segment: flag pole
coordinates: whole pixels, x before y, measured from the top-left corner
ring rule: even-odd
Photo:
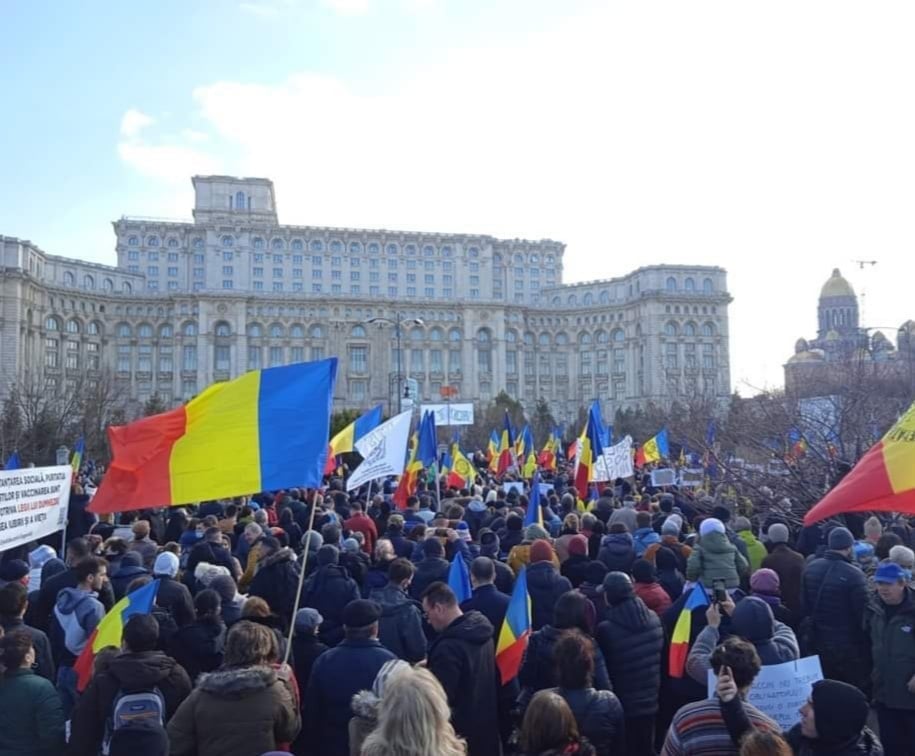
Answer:
[[[306,533],[307,539],[298,583],[298,587],[295,599],[294,604],[287,643],[282,664],[287,665],[290,657],[295,629],[295,618],[300,606],[301,596],[305,577],[309,551],[307,544],[310,543],[310,534],[313,528],[317,506],[317,491],[315,491],[315,499],[312,503],[308,526]]]

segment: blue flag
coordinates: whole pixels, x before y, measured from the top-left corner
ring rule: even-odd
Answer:
[[[436,463],[438,458],[435,422],[434,414],[430,412],[426,412],[423,417],[420,425],[417,454],[417,459],[421,462],[424,467],[429,467]]]
[[[543,526],[542,510],[540,504],[540,479],[539,472],[534,474],[531,484],[531,493],[529,499],[528,506],[523,525],[526,527],[532,524]]]
[[[456,596],[459,604],[472,597],[472,590],[469,572],[465,561],[460,553],[456,553],[452,559],[448,577],[448,584]]]
[[[8,457],[3,469],[6,470],[15,470],[20,469],[21,463],[18,452],[14,451]]]

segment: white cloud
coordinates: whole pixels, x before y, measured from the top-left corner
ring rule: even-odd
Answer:
[[[370,5],[369,0],[322,0],[322,4],[329,9],[344,15],[361,15],[368,12]]]
[[[124,114],[121,121],[120,132],[122,136],[130,138],[137,136],[142,129],[154,123],[154,119],[139,110],[133,109],[129,109]]]
[[[192,129],[183,129],[181,133],[182,137],[187,141],[193,143],[203,143],[209,141],[210,137],[206,132]]]
[[[121,123],[121,138],[116,148],[120,159],[144,176],[176,182],[186,182],[188,177],[196,173],[219,173],[220,160],[189,145],[207,141],[209,137],[206,133],[190,129],[183,129],[180,137],[162,136],[157,143],[145,137],[149,127],[155,123],[155,119],[135,109],[131,109],[124,113]]]

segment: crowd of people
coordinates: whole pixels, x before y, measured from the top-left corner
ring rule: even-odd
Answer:
[[[395,481],[385,481],[377,494],[345,493],[342,477],[331,476],[322,490],[288,490],[186,507],[123,513],[109,522],[79,514],[70,521],[77,532],[60,556],[48,542],[6,552],[0,564],[0,755],[258,756],[275,751],[310,756],[468,756],[791,754],[915,755],[915,604],[911,586],[915,555],[911,528],[903,518],[849,515],[844,522],[801,527],[789,508],[765,490],[753,501],[718,498],[691,490],[653,490],[649,480],[616,481],[587,504],[578,499],[565,471],[543,476],[549,487],[534,519],[528,510],[529,485],[505,487],[482,468],[474,485],[462,490],[424,482],[402,511],[391,502]],[[761,668],[818,654],[824,675],[799,713],[800,723],[787,732],[746,697]],[[88,685],[80,679],[77,660],[116,601],[157,580],[156,602],[150,613],[126,613],[122,644],[97,651]],[[496,651],[514,584],[523,569],[530,601],[531,631],[517,676],[502,680]],[[681,676],[668,663],[673,630],[693,591],[707,592],[701,607],[692,610],[689,650]],[[453,560],[465,560],[473,594],[461,601],[448,582]],[[717,680],[715,697],[706,695],[710,670]]]

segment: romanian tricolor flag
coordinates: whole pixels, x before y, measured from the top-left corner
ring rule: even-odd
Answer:
[[[192,503],[300,486],[316,488],[320,485],[326,459],[330,412],[337,367],[336,357],[322,361],[301,363],[249,372],[231,381],[214,384],[183,406],[124,425],[107,429],[114,458],[88,510],[97,514]]]
[[[691,641],[692,619],[692,614],[695,609],[708,606],[709,602],[705,587],[699,582],[694,585],[682,609],[675,625],[670,645],[669,658],[669,677],[682,678],[684,674]]]
[[[533,477],[537,469],[537,460],[535,448],[532,435],[529,426],[525,426],[522,436],[523,444],[523,449],[519,459],[522,469],[522,476],[529,479]]]
[[[496,663],[500,673],[500,678],[503,686],[517,677],[532,628],[531,617],[531,603],[527,588],[526,569],[522,567],[515,583],[503,623],[499,633],[496,651]]]
[[[392,498],[394,502],[399,509],[405,509],[407,506],[407,499],[411,496],[415,494],[420,474],[422,470],[422,464],[417,458],[417,452],[419,444],[418,433],[414,432],[411,438],[410,447],[410,456],[403,474],[400,479],[396,490]]]
[[[506,411],[504,419],[504,427],[500,437],[496,456],[497,462],[495,470],[498,475],[503,474],[515,466],[514,453],[515,455],[515,445],[514,436],[508,414]]]
[[[788,461],[797,461],[805,456],[808,448],[807,442],[800,431],[795,427],[789,432],[788,441],[788,451],[786,456]]]
[[[839,484],[827,493],[823,499],[806,514],[804,524],[809,525],[840,513],[863,511],[889,511],[911,514],[915,513],[915,405],[914,403],[877,444],[871,447]]]
[[[663,458],[669,458],[670,454],[667,428],[661,430],[658,434],[647,441],[638,449],[634,461],[635,465],[641,467],[648,463],[659,461]]]
[[[127,595],[115,604],[109,612],[104,616],[90,636],[82,651],[74,663],[73,668],[77,675],[77,691],[83,692],[91,679],[94,660],[97,654],[106,647],[120,648],[124,628],[131,616],[149,614],[152,610],[160,583],[158,579],[149,583]]]
[[[85,450],[85,442],[83,437],[80,437],[76,442],[71,460],[71,465],[73,472],[73,480],[75,480],[79,473],[82,462],[82,460]]]
[[[590,496],[590,485],[594,477],[594,466],[596,458],[603,454],[602,441],[602,430],[600,421],[593,410],[589,412],[588,421],[583,435],[579,438],[575,472],[575,485],[580,497],[586,501]]]
[[[543,469],[556,471],[557,467],[557,462],[559,451],[559,440],[554,430],[550,434],[539,456],[538,461],[540,465]]]
[[[543,526],[543,518],[540,503],[541,496],[540,491],[540,481],[539,474],[535,473],[532,479],[530,496],[526,513],[523,523],[524,527],[535,524]]]
[[[379,426],[382,420],[382,408],[380,404],[359,417],[336,434],[328,445],[327,460],[324,470],[325,475],[333,474],[336,464],[336,457],[342,454],[354,452],[355,442],[359,440],[365,435]]]
[[[487,460],[489,464],[489,468],[492,472],[496,472],[498,462],[499,435],[494,429],[491,433],[486,452]]]

